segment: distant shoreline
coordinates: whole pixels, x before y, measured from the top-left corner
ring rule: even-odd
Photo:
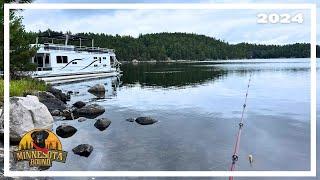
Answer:
[[[121,63],[185,63],[202,62],[218,62],[235,61],[233,62],[240,61],[249,61],[247,62],[256,61],[262,61],[264,60],[272,62],[272,60],[284,60],[305,59],[311,59],[309,58],[263,58],[265,59],[259,58],[253,58],[251,59],[230,59],[212,60],[173,60],[157,61],[158,60],[142,61],[133,62],[131,61],[121,61]],[[317,57],[317,59],[320,59],[320,58]]]

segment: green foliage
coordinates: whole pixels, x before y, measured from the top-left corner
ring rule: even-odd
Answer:
[[[205,60],[228,59],[241,59],[264,58],[305,58],[310,57],[310,45],[306,43],[300,43],[285,45],[266,45],[242,43],[236,44],[231,44],[214,38],[201,35],[186,33],[165,33],[159,33],[140,35],[136,38],[129,36],[122,36],[118,35],[114,36],[101,33],[82,33],[74,34],[91,39],[94,39],[94,45],[101,47],[112,48],[116,50],[117,58],[122,61],[129,61],[136,59],[143,61],[155,60],[164,61],[169,59],[178,60],[182,59],[187,60]],[[30,43],[33,43],[38,34],[46,33],[44,32],[37,32],[39,33],[30,32]],[[91,40],[81,42],[83,46],[91,46]],[[74,42],[70,41],[71,44],[79,45],[79,42]],[[41,42],[52,42],[48,38]],[[56,39],[55,43],[64,43],[62,40],[58,41]],[[50,33],[63,33],[61,32],[54,32],[49,29]],[[317,49],[319,52],[319,45]]]
[[[36,80],[38,79],[26,78],[21,78],[23,79],[15,80],[11,80],[10,83],[10,96],[24,96],[27,92],[38,91],[45,91],[50,87],[44,81]],[[3,97],[4,81],[2,78],[0,81],[0,102],[3,102]]]
[[[10,72],[12,77],[15,77],[16,73],[19,71],[35,70],[36,66],[30,62],[31,56],[32,58],[35,54],[37,49],[29,47],[29,43],[27,36],[30,35],[26,33],[23,26],[21,22],[21,18],[19,17],[13,17],[13,19],[11,19],[10,26]]]
[[[17,74],[15,73],[19,71],[29,70],[33,70],[37,67],[34,65],[30,63],[30,58],[35,55],[36,51],[36,49],[32,48],[30,48],[29,43],[29,38],[26,36],[29,36],[29,33],[26,33],[20,17],[16,15],[16,11],[20,10],[16,10],[14,11],[10,11],[10,72],[11,78],[15,78]],[[14,2],[17,3],[29,3],[33,1],[31,0],[18,0],[20,1],[12,0],[6,0],[4,1],[2,0],[0,19],[1,23],[0,32],[1,30],[0,45],[0,69],[4,70],[3,69],[3,45],[4,41],[3,34],[3,6],[4,8],[3,2],[8,3]]]

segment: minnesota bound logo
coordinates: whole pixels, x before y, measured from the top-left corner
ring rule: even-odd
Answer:
[[[62,150],[62,145],[58,137],[54,133],[49,130],[45,129],[34,129],[34,130],[27,132],[22,138],[20,142],[18,147],[18,151],[14,151],[13,154],[15,161],[29,161],[29,167],[52,167],[52,161],[56,161],[58,162],[65,163],[67,155],[67,152]]]

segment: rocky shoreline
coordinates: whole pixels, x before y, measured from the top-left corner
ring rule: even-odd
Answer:
[[[104,118],[95,119],[104,113],[105,113],[105,108],[95,103],[89,103],[78,101],[72,104],[68,104],[72,95],[78,93],[72,91],[64,92],[51,86],[47,91],[28,92],[22,97],[10,97],[10,137],[11,149],[15,149],[20,140],[25,133],[33,129],[40,128],[53,130],[61,138],[69,138],[79,131],[75,128],[67,123],[59,126],[54,130],[53,127],[54,122],[60,120],[64,121],[67,120],[76,120],[80,123],[89,119],[95,120],[94,127],[100,131],[104,131],[111,126],[111,120]],[[88,144],[79,144],[72,149],[73,153],[80,156],[88,157],[94,149],[94,147]],[[103,84],[96,84],[88,89],[88,92],[100,98],[104,97],[106,91]],[[141,125],[150,125],[156,123],[157,121],[149,117],[140,117],[125,119],[130,122],[135,122]],[[35,168],[29,168],[27,163],[23,162],[19,162],[17,163],[11,160],[11,168],[15,170],[32,170]],[[1,110],[0,123],[0,133],[3,142],[3,113]],[[3,151],[0,150],[0,157],[3,157]]]

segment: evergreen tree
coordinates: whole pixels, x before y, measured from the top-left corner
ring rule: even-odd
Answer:
[[[29,43],[29,38],[27,37],[30,33],[26,33],[20,17],[15,13],[19,10],[11,10],[10,13],[10,70],[11,78],[17,77],[15,72],[35,69],[35,65],[30,63],[30,58],[35,55],[37,49],[30,48]],[[3,15],[4,3],[9,3],[13,2],[18,3],[29,3],[33,0],[2,0],[0,19],[1,23],[0,32],[1,30],[0,45],[0,69],[4,70],[3,69],[3,42],[4,44],[3,35],[3,25],[4,17]]]

